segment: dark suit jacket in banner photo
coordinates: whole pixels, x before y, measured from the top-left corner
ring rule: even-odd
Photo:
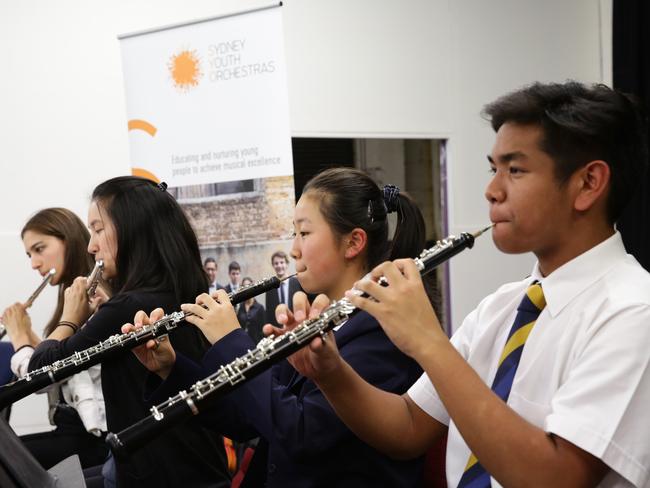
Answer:
[[[270,323],[276,326],[280,326],[275,319],[275,310],[279,303],[279,289],[274,289],[266,292],[265,295],[266,323]],[[293,308],[293,295],[298,291],[302,291],[299,281],[296,277],[293,277],[288,280],[288,300],[287,304],[290,310]]]

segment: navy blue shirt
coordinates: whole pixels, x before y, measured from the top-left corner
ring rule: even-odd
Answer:
[[[406,461],[396,461],[379,452],[357,438],[340,420],[315,383],[297,373],[287,361],[282,361],[265,372],[240,384],[238,388],[222,398],[215,407],[203,412],[199,417],[219,429],[223,434],[236,440],[244,440],[259,436],[268,446],[268,457],[265,463],[253,462],[250,469],[261,465],[266,473],[247,472],[247,477],[266,478],[266,486],[273,487],[297,486],[302,487],[407,487],[418,486],[422,472],[422,458]],[[375,319],[364,312],[357,312],[334,334],[341,356],[368,382],[384,390],[400,394],[406,391],[423,372],[417,363],[399,351],[389,340]],[[149,384],[153,402],[158,403],[179,390],[186,388],[198,379],[216,371],[219,366],[230,362],[256,346],[242,328],[230,333],[211,347],[199,365],[180,355],[169,377],[162,384],[152,377]]]

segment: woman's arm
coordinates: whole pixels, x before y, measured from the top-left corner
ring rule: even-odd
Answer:
[[[60,326],[45,340],[36,348],[29,365],[30,370],[35,369],[52,364],[54,361],[66,358],[77,351],[81,351],[93,346],[115,334],[119,334],[121,325],[129,321],[133,316],[133,311],[144,307],[135,295],[122,294],[114,297],[97,310],[84,326],[74,333],[72,328]]]

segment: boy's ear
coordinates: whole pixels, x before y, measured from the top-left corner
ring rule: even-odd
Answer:
[[[363,229],[359,228],[354,228],[345,238],[345,258],[352,259],[358,255],[366,248],[367,244],[367,233]]]
[[[610,186],[609,184],[611,175],[609,166],[605,161],[599,160],[595,160],[590,162],[576,172],[574,176],[576,178],[575,183],[578,187],[578,191],[574,203],[575,210],[583,212],[588,210],[594,206],[597,202],[606,197]]]

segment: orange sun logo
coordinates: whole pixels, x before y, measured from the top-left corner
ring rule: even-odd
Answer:
[[[168,68],[175,87],[181,91],[187,92],[198,85],[200,79],[203,75],[201,68],[200,60],[195,50],[184,49],[172,56],[168,64]]]

